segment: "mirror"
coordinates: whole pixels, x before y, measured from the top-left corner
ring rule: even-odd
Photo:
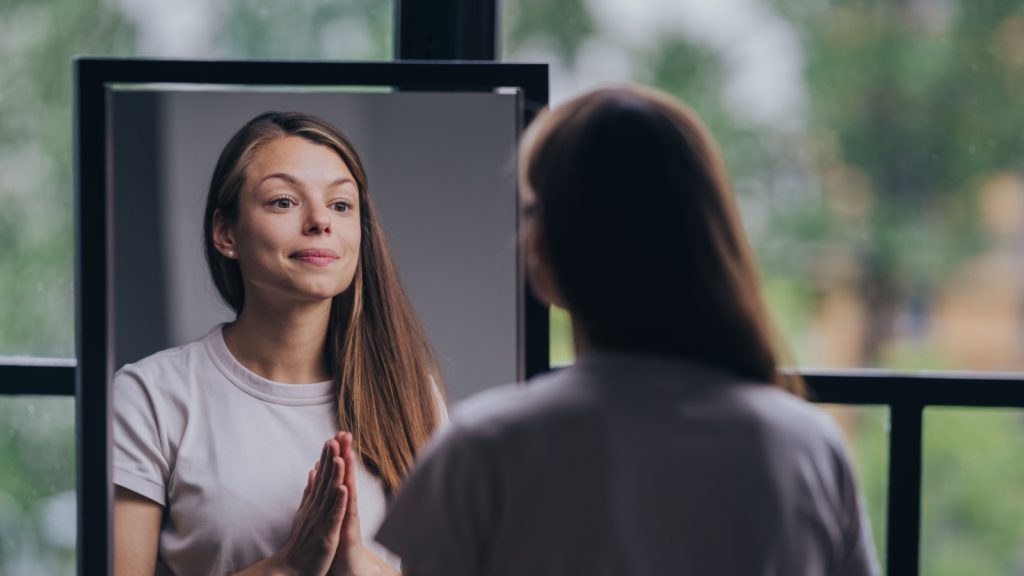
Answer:
[[[482,388],[527,377],[547,368],[547,311],[526,294],[517,247],[516,146],[521,128],[548,102],[547,66],[532,64],[416,62],[191,61],[83,58],[75,59],[76,292],[76,430],[78,454],[78,574],[107,574],[112,570],[112,406],[119,402],[111,387],[114,370],[160,350],[196,340],[232,317],[208,278],[201,239],[205,194],[218,156],[232,134],[257,115],[270,110],[312,113],[341,129],[356,148],[367,172],[369,193],[401,279],[430,339],[450,404]],[[216,541],[208,530],[216,522],[285,529],[282,519],[293,515],[303,473],[309,454],[286,447],[271,453],[287,489],[268,492],[267,474],[244,474],[230,456],[267,458],[269,442],[290,437],[277,426],[246,426],[247,416],[229,413],[262,396],[251,391],[216,410],[207,398],[200,405],[217,417],[174,420],[181,443],[188,428],[193,446],[162,459],[168,449],[152,416],[118,421],[119,429],[147,437],[141,449],[160,451],[129,461],[154,468],[174,459],[177,495],[204,493],[191,482],[204,473],[225,490],[207,495],[228,507],[252,500],[261,505],[233,507],[263,516],[238,519],[203,505],[196,517],[175,505],[175,534],[202,542]],[[301,410],[290,415],[301,420],[294,428],[313,449],[337,426],[332,410],[315,409],[317,421],[308,422]],[[300,389],[264,380],[278,397],[302,395],[310,401],[282,401],[278,404],[323,407],[332,393],[321,384]],[[148,480],[167,476],[169,471],[118,466],[119,474],[141,473],[128,489],[159,504],[165,489]],[[228,421],[234,433],[197,435],[198,426]],[[373,492],[359,487],[361,512],[373,497],[384,504],[380,485]],[[154,398],[145,395],[122,404],[147,410]],[[123,398],[140,391],[130,385],[117,389]],[[248,378],[235,362],[235,385]],[[209,359],[223,358],[210,339]]]

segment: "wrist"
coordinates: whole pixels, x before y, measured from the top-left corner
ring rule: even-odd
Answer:
[[[379,576],[385,574],[382,565],[382,561],[371,551],[361,543],[349,553],[346,570],[333,572],[333,576]]]
[[[266,562],[266,574],[269,576],[299,576],[300,572],[287,561],[286,555],[282,552],[268,558]]]

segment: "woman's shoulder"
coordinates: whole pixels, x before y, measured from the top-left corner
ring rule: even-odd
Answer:
[[[198,340],[158,351],[139,360],[123,365],[114,375],[115,389],[122,382],[129,380],[134,381],[147,388],[155,384],[178,381],[211,363],[208,341],[220,335],[220,325]]]
[[[831,416],[820,407],[807,400],[771,384],[764,383],[738,385],[733,391],[738,403],[755,418],[784,430],[790,430],[797,434],[814,432],[831,439],[839,435],[839,430]]]
[[[548,425],[568,422],[567,414],[584,412],[593,399],[576,388],[564,370],[558,370],[531,378],[529,381],[503,384],[478,393],[455,404],[451,411],[451,424],[462,434],[496,438]]]
[[[769,455],[769,459],[783,465],[797,461],[810,462],[829,468],[836,466],[848,467],[849,456],[843,431],[828,411],[804,399],[771,384],[757,383],[753,384],[740,384],[727,391],[730,403],[729,414],[737,429],[744,431],[743,437],[749,439],[749,449]]]

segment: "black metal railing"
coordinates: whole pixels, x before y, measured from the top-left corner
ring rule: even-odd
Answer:
[[[846,371],[800,371],[806,380],[812,401],[829,404],[889,406],[890,412],[889,460],[886,539],[887,545],[886,574],[914,576],[919,573],[921,523],[922,437],[922,414],[925,407],[934,406],[1024,408],[1024,377],[1016,374],[974,373],[899,373],[869,370]],[[74,359],[38,359],[0,358],[0,395],[75,395],[76,368]],[[79,461],[79,467],[102,466],[103,462]]]
[[[1024,408],[1024,376],[1017,374],[934,372],[900,373],[875,370],[801,371],[808,385],[811,400],[822,403],[853,405],[885,405],[890,409],[888,488],[886,528],[886,573],[890,575],[918,575],[919,571],[921,525],[922,447],[922,414],[926,407],[935,406]]]

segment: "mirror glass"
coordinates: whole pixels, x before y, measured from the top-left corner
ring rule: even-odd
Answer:
[[[202,221],[206,192],[219,153],[232,134],[254,116],[269,110],[308,112],[331,122],[350,138],[365,164],[370,192],[404,285],[427,330],[445,381],[449,404],[479,389],[518,379],[517,302],[520,294],[515,237],[517,214],[514,153],[520,124],[519,92],[469,93],[398,92],[375,90],[293,90],[226,87],[214,90],[184,85],[114,86],[109,92],[114,210],[114,353],[116,368],[165,348],[197,340],[218,324],[232,320],[233,314],[219,298],[209,276],[203,254]]]

